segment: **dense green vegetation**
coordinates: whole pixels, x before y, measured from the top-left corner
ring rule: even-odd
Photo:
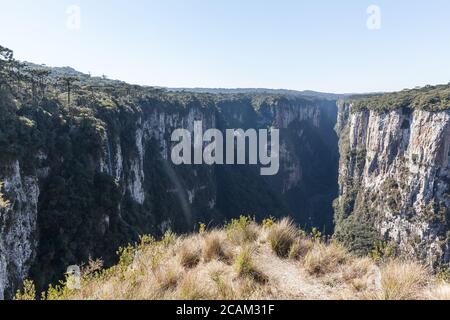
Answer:
[[[364,109],[385,112],[400,109],[417,109],[435,112],[437,111],[450,110],[450,85],[439,85],[437,86],[426,86],[422,88],[419,88],[392,93],[363,96],[354,96],[347,99],[348,102],[352,104],[352,111],[356,111]]]

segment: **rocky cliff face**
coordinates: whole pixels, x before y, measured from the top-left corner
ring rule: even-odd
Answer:
[[[340,149],[341,155],[339,180],[340,192],[336,215],[337,227],[337,234],[344,238],[349,236],[358,237],[358,224],[367,224],[375,229],[381,239],[395,244],[401,252],[414,257],[418,257],[431,265],[449,263],[450,257],[450,111],[446,110],[434,112],[405,107],[387,111],[379,111],[366,108],[354,110],[354,105],[342,102],[339,107],[338,123],[337,127],[340,137]]]
[[[39,189],[37,177],[33,176],[23,176],[19,162],[15,161],[11,165],[7,167],[3,177],[1,177],[4,184],[5,195],[11,202],[8,207],[0,210],[0,289],[12,289],[21,281],[27,277],[31,264],[34,258],[37,243],[35,239],[37,215],[38,211],[37,209],[39,193]],[[0,290],[0,299],[4,299],[4,290]]]
[[[25,278],[30,277],[41,287],[58,280],[69,265],[79,264],[91,258],[102,258],[107,265],[115,262],[115,250],[120,246],[135,240],[142,234],[161,235],[169,229],[179,232],[191,231],[200,222],[219,225],[226,219],[244,214],[258,217],[293,215],[302,225],[315,226],[330,232],[332,228],[332,210],[331,203],[337,192],[337,137],[333,130],[336,116],[336,109],[333,101],[297,98],[232,96],[211,97],[206,94],[202,101],[195,98],[184,104],[173,98],[155,98],[142,100],[128,104],[116,102],[90,110],[81,106],[73,111],[76,116],[68,115],[63,107],[58,112],[55,105],[48,104],[29,108],[21,118],[31,130],[30,136],[39,138],[39,143],[33,142],[33,148],[26,147],[26,155],[9,157],[1,162],[0,180],[5,182],[3,192],[11,204],[9,209],[2,210],[0,224],[0,297],[9,297]],[[211,128],[264,128],[275,127],[281,129],[281,167],[279,175],[272,177],[260,177],[258,168],[243,166],[175,166],[170,162],[171,134],[177,128],[185,128],[192,132],[195,120],[202,120],[205,130]]]

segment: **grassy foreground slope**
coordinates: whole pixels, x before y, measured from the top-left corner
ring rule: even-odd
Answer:
[[[147,236],[141,238],[140,243],[119,250],[120,262],[110,269],[102,270],[100,261],[92,261],[82,268],[82,276],[77,288],[77,279],[70,275],[60,286],[52,287],[41,295],[41,299],[108,299],[147,299],[157,300],[164,299],[231,299],[385,299],[398,300],[421,299],[450,299],[450,284],[443,278],[432,274],[430,270],[416,262],[385,257],[376,251],[370,258],[353,256],[337,243],[323,239],[318,231],[308,235],[298,229],[287,219],[277,222],[266,220],[260,225],[245,217],[234,220],[223,228],[206,231],[202,224],[199,233],[180,237],[168,232],[160,242]],[[16,295],[16,299],[36,299],[36,293],[32,282],[26,281],[23,290]]]

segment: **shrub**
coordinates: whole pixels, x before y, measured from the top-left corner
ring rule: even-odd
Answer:
[[[450,268],[446,267],[439,267],[436,272],[437,278],[445,282],[450,282]]]
[[[61,285],[49,285],[49,287],[47,291],[42,293],[41,298],[41,300],[47,300],[52,301],[63,300],[67,299],[68,294],[68,290],[66,286],[63,284],[59,284]]]
[[[203,235],[204,233],[205,235],[206,229],[206,224],[202,223],[199,223],[199,233]]]
[[[369,220],[365,218],[360,214],[354,213],[348,217],[348,218],[337,223],[334,238],[351,252],[359,256],[366,256],[374,249],[376,244],[382,241],[380,235]]]
[[[320,241],[322,237],[322,233],[316,228],[313,228],[311,231],[310,235],[313,240],[316,241]]]
[[[287,219],[283,219],[278,223],[273,226],[270,230],[268,236],[268,240],[273,251],[277,256],[284,258],[288,257],[290,250],[296,239],[298,233],[291,220]]]
[[[225,226],[226,233],[229,240],[236,244],[241,244],[255,241],[258,237],[257,227],[255,221],[248,217],[242,216],[238,219],[233,219],[230,223]]]
[[[98,259],[95,260],[89,259],[88,264],[82,268],[81,272],[83,277],[87,279],[91,279],[101,274],[104,263],[102,260]]]
[[[119,261],[117,265],[120,268],[125,269],[129,267],[134,261],[136,254],[136,248],[130,244],[128,246],[124,247],[119,247],[117,253],[119,257]]]
[[[396,256],[396,253],[397,249],[395,245],[396,244],[385,242],[387,241],[379,241],[374,247],[369,254],[369,255],[374,261],[378,262],[382,260],[392,258]]]
[[[14,300],[20,300],[24,301],[31,300],[36,300],[36,290],[34,282],[30,280],[25,280],[23,284],[23,288],[22,290],[18,290],[15,296]]]
[[[265,228],[269,228],[273,226],[276,222],[276,219],[272,217],[271,217],[264,219],[262,222],[262,226]]]
[[[167,231],[166,231],[161,241],[161,244],[167,247],[175,243],[175,242],[177,238],[176,234],[174,233],[170,230],[169,230]]]

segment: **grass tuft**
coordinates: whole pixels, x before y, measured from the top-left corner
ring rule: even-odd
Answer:
[[[167,291],[172,290],[176,288],[179,282],[181,273],[181,270],[173,266],[160,266],[154,273],[157,284],[160,291]]]
[[[193,244],[189,243],[185,242],[187,243],[184,243],[179,252],[180,260],[181,265],[186,268],[193,268],[197,266],[200,262],[202,253],[200,249],[193,246]]]
[[[339,266],[345,263],[349,258],[347,251],[341,246],[333,243],[328,245],[321,243],[317,243],[311,251],[307,253],[304,259],[303,264],[305,269],[312,275],[317,275],[317,276],[332,272],[337,270]]]
[[[179,289],[179,298],[183,300],[203,300],[210,299],[210,296],[206,290],[200,286],[200,279],[196,273],[191,272],[186,274],[181,283]]]
[[[308,239],[297,239],[290,248],[288,257],[292,260],[298,260],[305,257],[308,252],[311,251],[315,244],[312,240]]]
[[[226,232],[228,240],[237,245],[249,243],[256,241],[258,237],[258,227],[254,220],[248,217],[242,216],[238,219],[234,219],[228,224],[225,227]]]
[[[203,254],[203,258],[205,262],[209,262],[215,259],[228,263],[231,259],[231,255],[228,251],[224,244],[224,241],[219,236],[217,232],[206,236],[204,242]]]
[[[224,300],[230,300],[236,297],[233,289],[223,276],[223,272],[219,270],[215,270],[210,273],[211,280],[215,283],[215,284],[217,288],[217,295],[219,299]]]
[[[426,287],[430,278],[430,273],[425,267],[415,262],[393,260],[386,263],[381,269],[381,299],[386,300],[411,300],[420,299],[422,290]]]
[[[239,277],[246,278],[250,278],[254,280],[259,283],[265,283],[268,281],[267,277],[260,271],[256,268],[253,261],[254,249],[248,246],[242,248],[240,252],[236,258],[234,264],[235,269]]]
[[[278,223],[274,224],[270,229],[268,235],[268,240],[273,251],[276,255],[282,258],[286,258],[289,255],[291,248],[295,242],[298,234],[298,232],[293,223],[290,219],[283,219]]]

